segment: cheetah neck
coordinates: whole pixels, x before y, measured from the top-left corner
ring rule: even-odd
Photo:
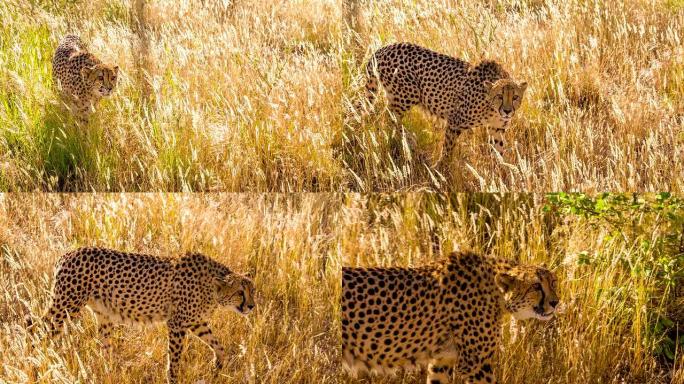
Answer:
[[[490,257],[490,262],[494,273],[497,274],[507,272],[509,272],[516,264],[510,261],[501,259],[494,257]]]
[[[505,260],[489,255],[483,255],[468,251],[457,251],[448,256],[447,270],[450,265],[456,265],[469,270],[475,269],[480,270],[479,277],[487,280],[486,285],[488,288],[488,294],[497,296],[497,300],[499,303],[499,308],[497,318],[498,322],[502,320],[503,314],[513,312],[508,308],[505,294],[495,284],[495,277],[497,274],[511,271],[517,264],[511,261]]]
[[[516,263],[491,256],[488,257],[493,273],[493,277],[500,273],[509,273]],[[509,306],[505,293],[500,291],[498,287],[496,287],[496,292],[499,293],[498,298],[500,311],[499,320],[500,322],[502,319],[504,314],[509,314],[513,312]]]

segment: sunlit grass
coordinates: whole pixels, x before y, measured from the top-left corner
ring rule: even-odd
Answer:
[[[683,51],[681,45],[684,11],[678,1],[587,2],[583,1],[525,1],[449,2],[380,0],[371,3],[342,0],[233,2],[192,0],[181,4],[160,1],[98,0],[85,3],[57,0],[35,3],[13,0],[0,2],[0,188],[4,190],[257,191],[387,191],[450,187],[456,190],[682,190],[682,135]],[[404,137],[381,116],[359,125],[350,107],[360,93],[362,64],[379,46],[398,41],[409,41],[474,62],[484,58],[499,60],[514,76],[531,84],[509,138],[512,150],[500,161],[484,143],[484,132],[466,133],[459,141],[457,157],[448,183],[416,159],[416,154],[402,149]],[[79,132],[62,112],[52,88],[50,59],[60,38],[69,32],[79,33],[101,59],[121,66],[120,81],[112,97],[102,102],[92,124]],[[443,124],[415,110],[403,122],[407,131],[418,136],[418,151],[433,160],[439,153]],[[139,16],[135,4],[144,4]]]
[[[0,186],[4,190],[155,190],[174,191],[197,190],[279,190],[330,190],[340,183],[344,173],[332,157],[331,140],[341,124],[339,63],[342,51],[339,6],[331,1],[234,3],[226,8],[223,1],[193,1],[180,4],[145,0],[142,15],[136,13],[135,1],[101,0],[86,3],[55,0],[34,5],[24,1],[12,0],[0,3],[0,130]],[[98,57],[121,67],[119,83],[112,97],[102,101],[90,126],[79,131],[59,107],[52,85],[50,60],[59,40],[67,33],[78,33]]]
[[[229,362],[220,374],[229,383],[341,383],[354,382],[340,367],[339,293],[341,265],[390,266],[422,265],[459,246],[529,263],[544,263],[558,274],[564,313],[546,324],[532,321],[504,327],[504,341],[497,367],[504,383],[681,383],[683,365],[679,356],[677,365],[654,353],[653,317],[667,302],[653,299],[666,296],[664,280],[648,273],[649,262],[664,256],[642,247],[645,240],[655,243],[667,235],[660,227],[644,220],[639,237],[615,235],[607,226],[591,226],[576,218],[557,216],[543,210],[546,203],[542,195],[457,195],[449,197],[421,194],[374,196],[313,194],[284,196],[198,195],[0,195],[0,360],[0,382],[96,382],[113,383],[164,382],[166,335],[163,325],[140,330],[122,326],[115,336],[112,361],[102,354],[93,317],[87,313],[56,343],[45,342],[32,349],[25,333],[25,315],[38,316],[47,308],[53,263],[67,250],[84,245],[100,245],[123,250],[173,256],[187,250],[201,251],[240,272],[250,272],[255,278],[258,294],[256,312],[246,319],[222,308],[209,321],[230,355]],[[189,338],[181,369],[185,383],[209,379],[211,351],[196,339]],[[421,378],[421,372],[374,378],[378,383],[412,383]],[[355,382],[369,382],[363,377]]]
[[[387,0],[365,3],[346,0],[346,4],[361,3],[347,19],[355,24],[350,52],[346,57],[344,98],[347,106],[352,105],[363,83],[362,64],[374,50],[395,41],[407,41],[474,62],[484,59],[496,59],[516,78],[530,83],[521,109],[514,120],[508,140],[513,145],[503,160],[497,159],[485,143],[484,132],[466,133],[461,138],[449,186],[456,190],[511,190],[544,191],[555,190],[678,190],[682,188],[683,165],[674,159],[683,156],[682,121],[683,100],[681,32],[684,28],[684,13],[677,2],[648,1],[610,2],[560,1],[504,1],[435,3],[430,1],[402,2]],[[352,117],[349,128],[366,135],[363,139],[351,141],[348,165],[357,177],[350,182],[355,190],[390,190],[436,185],[421,164],[409,164],[409,172],[397,173],[385,147],[389,140],[373,139],[374,122],[358,125]],[[431,125],[441,136],[444,126],[415,111],[414,116],[404,119],[404,126],[420,136]],[[419,144],[418,151],[431,153],[441,143],[436,138]],[[368,163],[367,155],[378,152],[378,161]],[[417,115],[424,122],[416,124]]]
[[[81,320],[68,327],[68,335],[53,343],[43,340],[33,349],[26,335],[24,317],[30,314],[36,321],[48,304],[53,264],[68,249],[87,244],[94,244],[125,250],[172,256],[190,249],[202,252],[226,264],[233,270],[253,274],[258,291],[256,312],[245,318],[226,309],[219,309],[210,320],[214,332],[225,346],[229,357],[220,377],[223,382],[248,383],[319,382],[339,376],[337,355],[336,312],[339,283],[339,262],[322,262],[328,251],[326,241],[314,242],[309,239],[324,238],[328,228],[310,220],[323,209],[316,199],[282,199],[277,197],[152,195],[130,195],[88,196],[44,195],[13,195],[0,197],[0,361],[0,382],[18,383],[41,382],[58,383],[89,382],[108,383],[165,383],[166,331],[164,326],[141,328],[122,327],[115,332],[113,361],[105,355],[98,341],[94,317],[85,309]],[[183,382],[211,381],[211,350],[195,338],[188,338],[181,368]]]

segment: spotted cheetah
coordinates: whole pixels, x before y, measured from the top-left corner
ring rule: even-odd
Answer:
[[[382,48],[374,53],[365,68],[366,83],[365,88],[365,97],[372,104],[377,93],[379,83],[385,89],[388,100],[389,108],[398,122],[411,107],[419,105],[432,114],[448,122],[441,159],[451,158],[456,138],[465,130],[478,127],[489,128],[490,140],[499,153],[503,154],[505,145],[504,134],[515,112],[519,108],[527,86],[526,82],[516,83],[502,67],[494,61],[483,61],[474,66],[465,61],[409,43],[396,43]]]
[[[59,334],[67,315],[74,318],[84,306],[88,306],[96,316],[105,349],[111,350],[109,339],[114,323],[148,323],[166,321],[169,335],[167,376],[169,383],[176,383],[183,339],[190,330],[213,349],[216,369],[221,370],[225,357],[225,351],[208,326],[207,319],[218,306],[226,306],[245,316],[254,308],[254,284],[249,278],[235,273],[225,266],[201,254],[188,253],[179,258],[166,258],[123,252],[102,248],[91,247],[78,249],[62,256],[56,264],[51,306],[43,317],[53,336]]]
[[[95,56],[87,51],[87,47],[77,35],[67,35],[61,42],[55,52],[52,63],[53,67],[53,80],[63,100],[81,123],[87,123],[88,118],[101,98],[108,96],[112,93],[117,81],[119,67],[105,64]]]
[[[458,251],[430,265],[416,268],[343,268],[341,305],[343,362],[346,368],[354,374],[364,372],[390,373],[400,368],[405,369],[428,365],[427,384],[449,383],[454,372],[468,383],[495,383],[494,356],[500,340],[500,321],[506,312],[518,320],[533,318],[548,320],[552,318],[559,300],[556,291],[556,277],[545,268],[519,264],[467,251]]]

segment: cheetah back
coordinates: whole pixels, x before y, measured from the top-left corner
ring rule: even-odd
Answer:
[[[493,82],[510,76],[494,61],[485,61],[474,67],[468,62],[409,43],[398,43],[384,47],[377,51],[367,65],[367,73],[372,77],[376,72],[387,93],[391,104],[398,104],[397,108],[401,113],[414,105],[421,105],[434,115],[447,120],[454,113],[485,113],[490,112],[486,102],[487,90],[483,83],[487,81]]]

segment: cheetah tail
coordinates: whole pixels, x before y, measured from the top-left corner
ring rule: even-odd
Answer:
[[[34,325],[33,319],[32,318],[30,314],[26,314],[24,318],[24,322],[26,330],[27,329],[32,329]]]
[[[365,94],[365,98],[370,105],[374,104],[378,88],[379,80],[378,82],[376,67],[376,60],[371,59],[366,66],[366,77]]]
[[[80,50],[84,50],[87,48],[83,42],[78,35],[73,34],[69,34],[65,36],[64,36],[60,44],[60,46],[67,48],[75,49]]]
[[[373,60],[367,64],[365,72],[365,80],[366,80],[363,97],[361,95],[354,104],[354,111],[358,114],[362,116],[366,115],[368,109],[374,105],[379,83],[374,69]]]
[[[32,335],[36,333],[37,329],[40,328],[41,323],[40,321],[38,322],[34,321],[33,316],[29,313],[24,316],[24,325],[26,330],[28,334]]]

